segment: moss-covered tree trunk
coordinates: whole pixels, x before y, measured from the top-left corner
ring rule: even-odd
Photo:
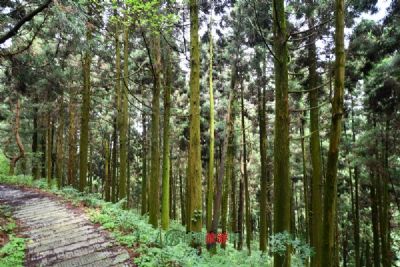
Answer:
[[[129,31],[128,26],[124,26],[124,49],[123,53],[124,57],[123,68],[123,85],[120,92],[120,97],[119,122],[120,146],[120,165],[119,188],[118,192],[120,200],[127,196],[127,180],[128,148],[128,82],[129,46]]]
[[[82,94],[81,117],[80,141],[79,146],[79,191],[83,192],[86,186],[87,181],[88,163],[89,126],[90,108],[90,94],[91,86],[90,82],[91,62],[91,55],[90,48],[87,48],[84,54],[83,63],[83,76],[84,80]],[[86,42],[89,43],[91,42],[91,29],[88,25],[86,32]]]
[[[52,178],[52,160],[53,142],[52,125],[53,123],[52,118],[50,112],[47,112],[47,123],[46,142],[46,173],[47,181],[48,185],[51,185]]]
[[[344,0],[336,0],[335,11],[335,58],[335,83],[333,100],[332,105],[332,114],[329,145],[325,185],[324,190],[324,202],[323,225],[323,237],[321,266],[333,266],[335,257],[334,253],[335,243],[335,228],[337,205],[337,168],[339,152],[339,147],[341,132],[341,125],[343,113],[344,84],[345,66],[344,33],[344,15],[345,9]]]
[[[243,246],[243,228],[244,208],[244,188],[243,175],[241,175],[241,178],[239,184],[239,190],[238,209],[238,220],[237,218],[238,224],[237,228],[238,236],[238,241],[237,248],[238,250],[242,250]],[[241,164],[241,169],[243,165],[244,164]],[[242,154],[241,157],[242,159]]]
[[[67,184],[76,188],[77,188],[76,173],[76,166],[77,144],[77,138],[76,123],[75,98],[71,95],[68,110],[69,110],[69,114],[68,143],[68,158],[67,167],[68,169],[67,174]]]
[[[218,166],[218,170],[217,179],[215,190],[213,206],[213,214],[212,227],[210,232],[216,235],[218,233],[218,229],[220,217],[224,216],[224,205],[227,210],[227,201],[228,193],[229,181],[224,182],[225,169],[226,163],[226,158],[228,150],[229,144],[229,140],[232,135],[233,127],[234,125],[233,108],[235,97],[235,92],[237,84],[237,75],[236,60],[232,64],[231,80],[229,96],[228,105],[227,111],[225,119],[226,123],[226,127],[221,151],[220,156],[220,162]],[[214,253],[216,252],[216,240],[214,240],[208,244],[208,248]],[[223,201],[223,192],[226,191],[226,201]],[[221,222],[226,225],[226,212],[225,213],[225,218],[222,218],[225,222]],[[223,191],[223,186],[225,184],[226,189]]]
[[[322,178],[322,169],[320,144],[319,125],[319,117],[318,98],[319,94],[318,85],[317,66],[316,43],[316,34],[311,34],[309,42],[308,51],[309,73],[308,82],[310,105],[310,129],[311,133],[310,140],[311,164],[312,165],[311,182],[311,192],[310,241],[311,246],[315,248],[315,255],[311,259],[311,266],[316,267],[321,266],[322,244],[321,242],[322,238],[322,185],[323,187]],[[308,26],[310,29],[314,27],[315,22],[313,17],[308,17]]]
[[[288,70],[287,63],[288,59],[287,42],[287,33],[284,2],[283,0],[273,0],[273,12],[274,50],[275,58],[274,62],[275,70],[275,116],[274,139],[274,233],[290,232],[291,216],[290,208],[291,198],[291,184],[289,174],[289,125],[290,123],[288,105]],[[284,256],[277,253],[274,254],[274,267],[286,267],[290,266],[290,250],[288,247]]]
[[[171,99],[172,77],[172,64],[170,56],[171,50],[167,43],[165,45],[164,62],[165,76],[164,99],[164,110],[163,123],[164,127],[163,132],[163,151],[162,174],[162,186],[161,225],[164,230],[169,229],[170,211],[170,200],[171,202],[170,193],[170,178],[171,180],[170,173],[170,121]]]
[[[46,178],[47,174],[46,173],[46,168],[47,162],[46,160],[47,156],[46,143],[47,129],[47,125],[46,127],[47,122],[46,115],[48,113],[43,112],[41,115],[41,120],[40,126],[41,124],[41,129],[40,134],[41,132],[40,143],[41,154],[42,153],[40,168],[41,166],[41,176],[42,178]]]
[[[370,189],[371,207],[371,216],[372,224],[373,246],[373,257],[374,267],[380,267],[380,252],[379,231],[379,207],[377,197],[377,189],[376,191],[377,185],[377,179],[375,174],[372,170],[370,175],[371,181]]]
[[[32,145],[32,155],[33,153],[32,160],[32,175],[35,180],[40,178],[39,160],[38,158],[39,146],[39,142],[38,131],[39,133],[38,124],[38,109],[36,101],[37,101],[35,98],[35,105],[33,108],[33,124]]]
[[[231,110],[231,114],[227,122],[227,126],[229,129],[227,139],[228,137],[227,149],[226,153],[227,153],[226,159],[225,176],[224,182],[222,199],[221,218],[221,230],[222,234],[227,234],[228,205],[229,195],[232,189],[231,186],[231,182],[233,174],[235,153],[235,135],[234,131],[235,113],[235,100],[233,95],[230,105]],[[221,243],[221,248],[226,248],[226,243]]]
[[[388,188],[389,183],[388,179],[389,173],[389,146],[389,119],[387,116],[383,124],[383,131],[382,136],[385,136],[382,139],[382,164],[384,171],[380,175],[380,193],[381,197],[380,214],[380,229],[382,261],[382,266],[391,266],[391,261],[392,255],[390,247],[390,213],[389,215],[390,202]]]
[[[353,222],[354,232],[353,230],[354,242],[354,246],[355,254],[354,252],[355,262],[355,267],[361,267],[360,244],[360,224],[359,219],[360,221],[359,202],[359,170],[358,166],[354,166],[354,189],[352,195],[354,195],[353,200],[354,205]],[[352,143],[354,148],[356,141],[355,121],[354,116],[355,118],[354,109],[354,99],[351,94],[351,121],[352,139]]]
[[[231,192],[230,199],[230,215],[231,233],[235,235],[237,235],[238,230],[237,219],[237,200],[236,191],[237,185],[236,187],[237,181],[236,182],[237,173],[237,169],[233,163],[232,169],[231,182],[231,187],[230,194]],[[237,239],[235,239],[234,244],[235,249],[237,246]],[[234,237],[237,238],[237,236]]]
[[[245,203],[245,214],[246,220],[245,218],[246,226],[246,243],[249,255],[251,252],[252,229],[251,216],[250,198],[249,185],[249,181],[247,167],[247,154],[246,133],[245,120],[244,97],[244,93],[243,82],[241,88],[241,121],[242,135],[243,157],[243,175],[244,181]]]
[[[259,201],[260,209],[260,230],[259,247],[261,251],[265,252],[267,248],[268,233],[267,224],[267,192],[268,188],[267,165],[267,146],[266,123],[266,102],[264,90],[264,78],[263,73],[260,65],[261,61],[265,61],[264,54],[257,50],[256,53],[256,70],[258,78],[257,90],[258,104],[257,108],[259,124],[259,135],[260,157],[261,172],[260,179],[261,190],[260,193],[260,203]]]
[[[64,141],[63,143],[64,137],[64,103],[63,96],[61,96],[60,103],[59,123],[57,131],[57,135],[56,156],[56,169],[57,185],[59,189],[64,185],[64,168],[63,170],[64,162]]]
[[[213,48],[212,25],[212,13],[211,17],[209,29],[209,34],[210,38],[209,43],[209,99],[210,103],[209,134],[210,138],[209,147],[208,175],[207,178],[206,213],[206,227],[208,232],[211,232],[212,228],[212,211],[213,207],[214,187],[214,149],[215,143],[214,128],[214,112],[213,77]]]
[[[117,118],[114,118],[113,127],[114,129],[112,139],[112,162],[111,167],[112,165],[111,184],[111,201],[114,203],[118,201],[117,188],[117,183],[118,155],[118,144],[117,123]]]
[[[181,217],[181,221],[182,225],[185,225],[186,223],[186,207],[185,202],[184,185],[183,178],[181,172],[181,164],[179,158],[178,160],[179,168],[178,172],[179,180],[179,185],[180,203]]]
[[[307,175],[306,159],[305,142],[305,121],[306,123],[305,117],[305,113],[307,112],[304,111],[301,118],[300,135],[302,137],[300,141],[301,141],[302,162],[303,180],[303,195],[305,210],[305,219],[303,222],[305,240],[308,244],[309,243],[310,237],[310,230],[309,232],[310,225],[309,220],[310,222],[310,216],[309,191],[309,179]],[[309,262],[307,260],[307,267]]]
[[[142,143],[142,171],[141,192],[141,213],[142,215],[146,214],[148,210],[147,203],[148,202],[147,195],[147,186],[148,188],[147,181],[147,134],[146,117],[144,111],[142,114],[142,126],[143,130]]]
[[[109,136],[107,135],[104,140],[103,142],[104,152],[104,196],[106,201],[110,201],[111,200],[110,179],[110,168],[109,170],[110,162],[110,151]]]
[[[160,119],[160,99],[161,77],[161,62],[160,39],[160,35],[156,33],[153,33],[152,40],[152,45],[151,49],[152,51],[153,71],[154,81],[152,101],[152,110],[151,133],[151,159],[150,180],[149,209],[149,222],[154,228],[158,227],[159,209],[159,194],[160,172],[160,156],[159,137],[160,131],[159,127]]]
[[[188,205],[188,214],[187,223],[189,231],[200,232],[202,227],[202,173],[201,158],[200,135],[200,55],[199,36],[198,32],[199,28],[199,3],[195,0],[189,0],[190,20],[190,93],[190,113],[189,124],[190,129],[189,138],[188,171],[188,179],[189,199],[187,199]]]

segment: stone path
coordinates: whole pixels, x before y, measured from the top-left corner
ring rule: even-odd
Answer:
[[[104,267],[115,266],[132,266],[129,262],[129,255],[127,251],[117,245],[107,232],[94,226],[83,213],[68,207],[59,201],[37,192],[25,190],[21,190],[14,187],[0,185],[0,203],[4,203],[14,208],[14,218],[18,219],[22,227],[22,234],[30,239],[27,246],[25,266],[57,266],[61,267],[82,266]]]

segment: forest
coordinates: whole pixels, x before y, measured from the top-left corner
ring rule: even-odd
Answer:
[[[400,1],[396,0],[28,0],[0,0],[0,266],[221,266],[400,267],[400,84]]]

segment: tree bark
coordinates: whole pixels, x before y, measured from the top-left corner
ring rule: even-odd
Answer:
[[[64,171],[63,167],[64,159],[64,146],[63,142],[64,138],[64,103],[63,96],[62,94],[60,101],[59,126],[58,124],[57,135],[56,156],[57,161],[56,162],[56,167],[57,185],[59,189],[63,186],[64,186]]]
[[[164,230],[166,230],[169,228],[170,212],[170,189],[171,191],[170,184],[170,123],[171,98],[172,76],[172,65],[170,56],[171,50],[167,44],[165,44],[165,52],[164,56],[165,64],[164,66],[165,70],[165,77],[164,100],[164,115],[163,120],[164,124],[163,135],[163,152],[162,175],[162,204],[161,225]]]
[[[104,165],[104,170],[105,168],[104,175],[104,189],[105,201],[111,201],[110,179],[110,168],[109,170],[110,162],[110,153],[109,136],[107,135],[104,140],[103,142],[104,152],[104,160],[105,158]]]
[[[260,233],[259,243],[259,247],[262,252],[265,252],[267,248],[268,233],[267,224],[267,192],[268,188],[267,165],[267,146],[266,123],[266,102],[264,90],[264,80],[266,77],[264,76],[260,65],[261,61],[265,61],[263,53],[256,52],[256,68],[258,79],[257,90],[258,102],[258,106],[259,134],[260,158],[261,171],[260,182],[261,187],[260,192],[260,225],[259,229]]]
[[[52,149],[53,140],[52,128],[52,124],[53,124],[50,112],[47,112],[47,125],[46,144],[46,166],[47,174],[46,172],[47,178],[47,182],[50,187],[52,180]]]
[[[319,125],[319,90],[310,90],[309,96],[310,102],[310,130],[311,134],[310,139],[310,149],[312,170],[311,175],[311,204],[310,229],[310,244],[315,250],[315,255],[311,259],[311,267],[317,267],[321,266],[322,244],[322,218],[323,214],[322,207],[322,170],[320,142]],[[308,51],[309,70],[308,85],[309,89],[317,88],[318,84],[317,68],[316,41],[316,34],[311,34],[309,42]],[[311,28],[315,27],[315,23],[314,19],[311,15],[308,19],[308,27]]]
[[[77,143],[77,136],[75,124],[76,123],[75,104],[75,100],[73,96],[70,97],[69,108],[69,118],[68,141],[68,164],[67,162],[68,169],[67,176],[68,176],[67,180],[67,184],[76,188],[77,188],[76,173],[76,162],[77,146],[76,141]]]
[[[335,53],[336,57],[335,62],[335,85],[332,106],[332,114],[330,135],[328,155],[324,197],[324,201],[322,251],[321,265],[329,267],[334,265],[335,259],[334,251],[335,247],[335,226],[337,207],[337,169],[339,152],[339,148],[341,132],[341,125],[343,113],[344,84],[345,72],[344,28],[344,10],[345,12],[344,0],[336,0],[335,17],[336,32],[335,35]]]
[[[190,20],[190,102],[190,123],[188,165],[188,186],[189,192],[188,207],[187,230],[195,232],[200,232],[202,227],[202,192],[201,188],[202,180],[202,175],[200,137],[200,55],[199,36],[198,32],[199,28],[199,3],[195,0],[189,0]]]
[[[243,162],[243,176],[244,180],[245,202],[245,213],[246,219],[245,217],[246,225],[246,243],[248,251],[249,256],[251,252],[250,242],[251,244],[252,236],[251,211],[250,204],[249,181],[247,169],[247,153],[246,134],[244,108],[244,93],[243,82],[241,85],[241,126],[242,130]]]
[[[214,179],[215,181],[214,172],[214,148],[215,144],[214,127],[214,106],[213,83],[213,48],[212,25],[212,13],[211,16],[209,30],[209,34],[210,38],[209,43],[209,99],[210,103],[209,134],[210,138],[209,149],[209,153],[207,189],[206,217],[206,223],[207,231],[210,232],[212,231],[212,221],[213,217],[212,215],[213,207],[214,185]]]
[[[148,202],[147,195],[147,186],[148,188],[147,181],[147,130],[145,113],[143,111],[142,116],[142,126],[143,130],[142,143],[142,169],[141,198],[141,213],[142,215],[146,214],[148,210],[147,203]]]
[[[154,33],[152,37],[152,61],[153,59],[154,80],[152,106],[151,139],[151,165],[150,194],[151,198],[149,198],[149,222],[154,228],[158,228],[159,208],[159,200],[160,158],[159,137],[160,131],[159,127],[160,119],[160,103],[161,73],[161,62],[160,41],[160,37],[158,33]]]
[[[39,147],[38,141],[39,143],[38,134],[38,110],[37,106],[34,106],[33,111],[33,125],[32,144],[32,155],[33,153],[32,160],[32,175],[35,180],[40,178],[39,162],[38,153],[39,152],[38,145]],[[35,98],[35,105],[37,105],[37,101]]]
[[[83,62],[83,70],[84,84],[82,94],[81,119],[80,141],[79,148],[80,153],[79,154],[79,191],[83,192],[85,188],[87,183],[88,161],[89,122],[90,110],[90,94],[91,86],[90,82],[91,60],[91,54],[89,49],[85,52]],[[91,29],[88,27],[86,31],[86,42],[90,42],[92,37]]]
[[[235,93],[237,82],[237,75],[236,60],[232,66],[230,91],[229,94],[228,107],[225,119],[226,123],[226,126],[219,165],[218,166],[218,172],[217,181],[215,189],[214,201],[213,206],[213,214],[212,227],[210,233],[217,234],[218,232],[219,220],[221,215],[221,211],[223,188],[223,179],[225,172],[225,160],[228,149],[229,142],[229,138],[232,134],[233,128],[233,108],[234,103]],[[214,254],[216,251],[216,246],[215,242],[211,242],[208,247]]]
[[[274,233],[290,232],[291,212],[290,208],[291,196],[291,183],[289,175],[289,125],[290,123],[288,105],[288,71],[287,62],[288,58],[287,43],[287,35],[284,0],[273,0],[273,15],[274,21],[273,25],[274,35],[274,48],[275,58],[274,62],[275,70],[275,116],[274,139]],[[291,257],[289,248],[287,248],[285,255],[274,254],[274,267],[289,267]]]
[[[120,92],[120,100],[119,119],[120,149],[120,165],[119,188],[119,200],[123,199],[127,197],[127,179],[130,177],[127,177],[128,151],[128,78],[129,72],[128,68],[129,52],[129,31],[128,26],[124,26],[124,48],[123,53],[124,57],[123,68],[123,85]],[[126,207],[127,203],[123,206]]]

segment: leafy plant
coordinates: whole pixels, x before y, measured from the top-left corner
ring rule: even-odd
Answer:
[[[25,255],[25,239],[23,238],[17,237],[13,235],[10,235],[10,239],[9,241],[4,247],[0,248],[0,266],[5,267],[14,267],[23,266],[23,263]]]

